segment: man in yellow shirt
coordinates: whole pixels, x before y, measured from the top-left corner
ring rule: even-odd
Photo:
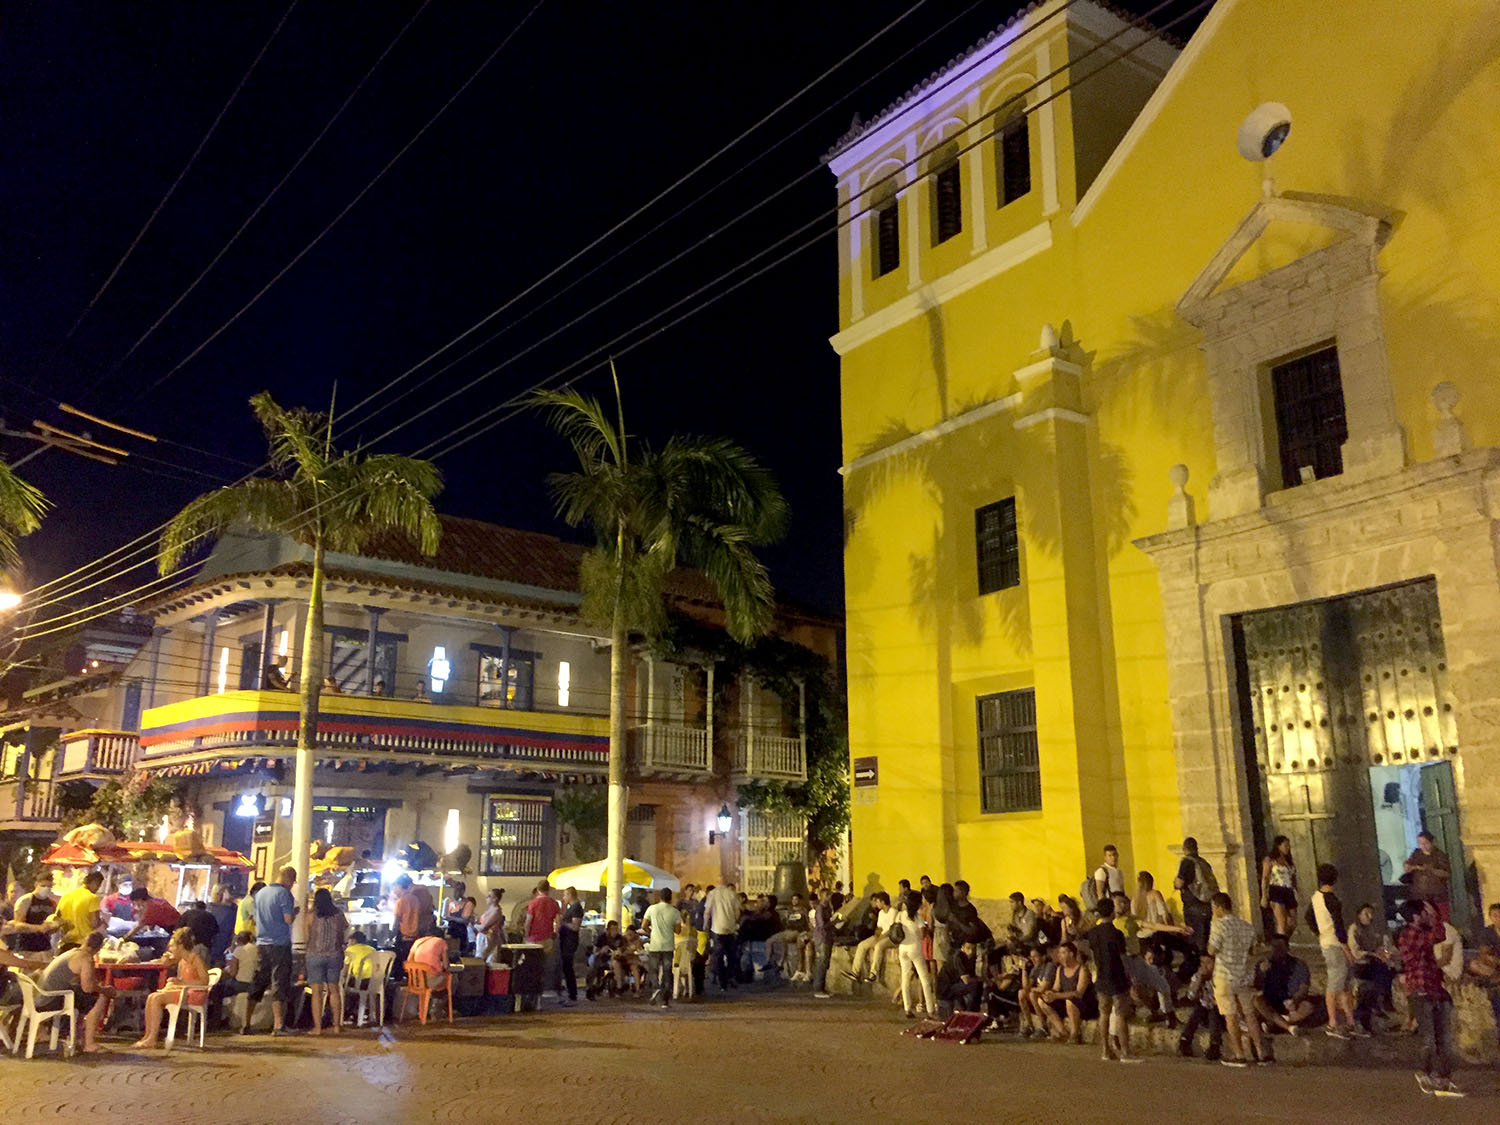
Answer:
[[[350,941],[345,950],[345,966],[350,975],[362,980],[371,977],[373,967],[371,959],[376,951],[368,942],[367,936],[362,932],[356,931],[350,936]]]
[[[59,952],[82,944],[85,937],[90,933],[104,930],[104,922],[101,914],[99,892],[103,882],[103,874],[97,871],[91,871],[85,876],[81,885],[61,897],[53,917],[61,924]]]

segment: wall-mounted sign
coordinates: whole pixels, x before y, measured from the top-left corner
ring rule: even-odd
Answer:
[[[874,756],[858,757],[853,760],[853,785],[858,788],[878,786],[878,757]]]

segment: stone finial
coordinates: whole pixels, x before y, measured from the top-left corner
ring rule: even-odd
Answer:
[[[1038,350],[1042,352],[1048,352],[1053,351],[1059,347],[1060,341],[1056,328],[1050,323],[1045,323],[1041,329]]]
[[[1460,392],[1454,384],[1448,381],[1443,381],[1434,386],[1430,397],[1438,415],[1433,431],[1434,457],[1447,457],[1459,455],[1467,448],[1467,439],[1463,424],[1453,413],[1460,400]]]
[[[1194,527],[1196,523],[1194,499],[1184,490],[1189,478],[1189,471],[1185,464],[1175,464],[1169,471],[1169,479],[1173,487],[1173,492],[1168,502],[1168,511],[1167,526],[1172,530]]]

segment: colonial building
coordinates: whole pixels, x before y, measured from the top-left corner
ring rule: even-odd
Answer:
[[[828,158],[847,221],[839,244],[840,330],[831,340],[842,361],[850,743],[855,765],[854,877],[964,876],[982,898],[1074,890],[1108,842],[1121,846],[1124,866],[1171,880],[1176,844],[1192,833],[1245,910],[1258,898],[1258,857],[1278,833],[1291,837],[1306,889],[1316,861],[1340,865],[1347,901],[1396,899],[1403,864],[1424,824],[1454,861],[1456,918],[1500,894],[1500,586],[1495,545],[1500,516],[1499,317],[1500,36],[1489,5],[1459,2],[1413,12],[1395,0],[1288,6],[1265,0],[1219,0],[1185,46],[1131,27],[1100,5],[1036,4],[840,142]]]
[[[470,893],[504,885],[512,901],[552,868],[574,861],[577,830],[553,811],[558,793],[604,781],[608,751],[609,635],[581,618],[577,572],[583,548],[551,537],[445,516],[440,549],[432,559],[396,537],[374,544],[364,556],[327,556],[324,690],[318,719],[314,839],[385,857],[418,840],[443,853],[461,842],[472,849]],[[31,768],[18,771],[31,834],[56,834],[55,787],[72,778],[106,779],[134,768],[177,780],[208,842],[242,851],[263,875],[289,860],[297,696],[270,681],[278,661],[295,686],[311,571],[308,552],[282,537],[237,532],[222,539],[191,584],[139,608],[153,626],[126,663],[71,692],[67,712],[28,725]],[[784,699],[747,676],[727,681],[710,658],[686,652],[669,661],[638,647],[631,661],[629,854],[692,881],[767,883],[789,849],[800,859],[803,822],[736,808],[737,785],[754,780],[802,781],[807,775],[801,692]],[[783,608],[775,631],[822,656],[833,670],[836,623]],[[671,578],[671,609],[712,628],[723,614],[702,577],[680,571]],[[723,833],[717,816],[727,805],[733,822]]]

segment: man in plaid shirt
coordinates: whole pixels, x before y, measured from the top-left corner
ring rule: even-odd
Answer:
[[[1415,1075],[1417,1083],[1423,1092],[1448,1097],[1466,1096],[1451,1080],[1453,1054],[1453,1005],[1433,948],[1444,940],[1445,930],[1432,901],[1412,900],[1402,904],[1399,914],[1409,923],[1399,932],[1397,943],[1403,966],[1403,982],[1417,1019],[1424,1046],[1424,1071]]]
[[[1264,1065],[1271,1061],[1262,1041],[1260,1025],[1254,1009],[1255,988],[1250,953],[1256,941],[1256,931],[1251,925],[1234,914],[1232,900],[1226,893],[1220,892],[1211,897],[1212,918],[1206,952],[1214,958],[1213,979],[1217,1008],[1224,1021],[1233,1057],[1221,1057],[1221,1065],[1244,1068],[1252,1061],[1240,1036],[1239,1022],[1243,1018],[1257,1061]]]

